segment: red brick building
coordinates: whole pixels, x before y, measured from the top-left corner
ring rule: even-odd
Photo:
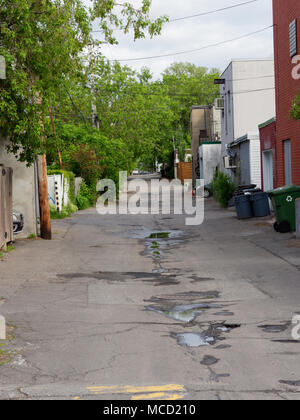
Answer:
[[[270,120],[260,125],[259,124],[260,137],[261,149],[262,187],[264,191],[269,191],[278,187],[277,178],[277,170],[275,162],[276,162],[276,119],[274,118]]]
[[[291,184],[295,184],[300,186],[300,121],[295,121],[290,118],[289,114],[293,100],[300,89],[300,0],[273,0],[274,40],[275,75],[276,91],[276,158],[274,162],[275,183],[275,187]]]

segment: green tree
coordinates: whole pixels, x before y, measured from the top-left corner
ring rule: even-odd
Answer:
[[[299,92],[296,97],[293,103],[291,111],[291,117],[296,120],[299,120],[300,118],[300,92]]]
[[[219,94],[218,86],[214,85],[214,79],[219,77],[219,71],[215,69],[210,70],[205,67],[200,67],[190,63],[174,63],[164,71],[162,81],[163,85],[167,87],[169,96],[172,100],[172,109],[176,117],[176,121],[177,125],[182,127],[185,132],[189,134],[190,124],[190,113],[193,105],[209,105],[213,103],[215,99]]]
[[[84,73],[84,57],[83,52],[88,45],[99,46],[102,42],[94,42],[91,36],[92,24],[98,24],[104,41],[110,43],[115,43],[114,29],[119,28],[126,32],[132,27],[135,39],[144,37],[147,31],[151,36],[159,34],[163,23],[167,18],[159,18],[153,21],[148,17],[152,0],[142,0],[140,8],[136,8],[130,3],[119,4],[116,0],[94,0],[91,8],[87,9],[82,0],[0,0],[0,54],[5,57],[7,65],[7,79],[0,82],[0,129],[3,134],[9,135],[11,142],[11,151],[19,156],[22,161],[32,162],[36,155],[44,152],[44,145],[42,140],[43,128],[48,112],[49,106],[57,107],[67,87],[79,73]]]

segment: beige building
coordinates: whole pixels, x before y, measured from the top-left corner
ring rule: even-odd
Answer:
[[[191,113],[191,138],[193,169],[193,182],[195,186],[195,179],[200,179],[200,172],[199,149],[200,145],[204,142],[206,143],[220,141],[221,137],[221,111],[216,109],[214,105],[210,105],[208,106],[193,106]]]

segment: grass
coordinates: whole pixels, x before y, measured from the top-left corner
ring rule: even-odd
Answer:
[[[8,363],[12,360],[13,356],[15,353],[4,349],[4,348],[7,344],[4,340],[0,340],[0,366],[4,366],[3,365]],[[14,331],[15,327],[11,325],[7,325],[6,330],[6,341],[9,341],[15,339],[15,335],[13,333],[13,329]]]
[[[33,233],[32,233],[28,235],[27,239],[32,240],[37,238],[37,236]]]
[[[0,366],[1,366],[10,362],[12,359],[8,352],[4,350],[3,351],[0,347]],[[0,344],[0,346],[4,346],[6,344],[2,343],[4,344]]]
[[[152,249],[159,249],[160,247],[158,243],[154,241],[155,242],[152,242],[151,250]]]
[[[73,204],[71,202],[66,206],[64,206],[61,212],[58,212],[54,206],[50,205],[50,211],[51,219],[64,219],[71,216],[73,214],[78,211],[78,207]]]
[[[162,239],[169,238],[170,234],[169,232],[156,232],[158,233],[153,233],[148,237],[151,239]]]
[[[8,245],[7,248],[7,253],[12,251],[16,249],[16,247],[11,245]]]
[[[12,245],[8,245],[6,251],[0,252],[0,259],[4,258],[5,255],[10,252],[16,249],[16,247]]]

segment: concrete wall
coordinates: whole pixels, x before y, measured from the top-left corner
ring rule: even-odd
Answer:
[[[274,60],[244,60],[242,61],[232,61],[224,72],[221,77],[226,79],[226,84],[220,86],[220,93],[225,101],[225,108],[221,118],[222,140],[222,156],[226,156],[226,149],[225,145],[230,143],[247,133],[257,131],[258,125],[275,116],[275,95]]]
[[[5,147],[8,142],[0,138],[0,163],[7,167],[11,167],[13,170],[13,208],[14,210],[23,214],[25,223],[24,227],[24,231],[17,236],[19,238],[26,238],[31,234],[37,234],[37,229],[36,222],[37,218],[36,205],[36,183],[35,170],[34,166],[28,168],[25,163],[22,163],[17,160],[14,155],[7,153]]]

